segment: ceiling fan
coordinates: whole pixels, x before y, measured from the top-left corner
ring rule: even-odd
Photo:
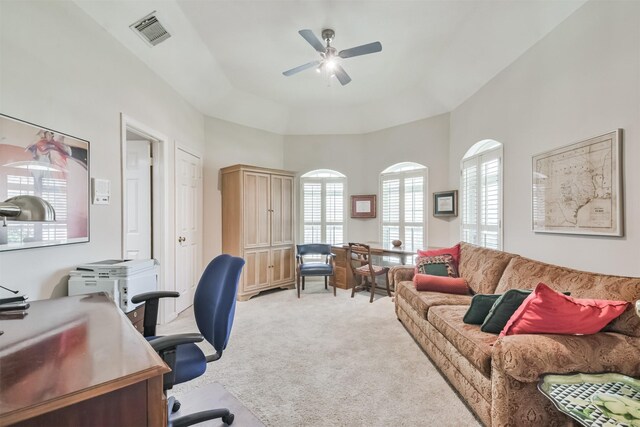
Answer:
[[[307,29],[303,29],[298,32],[316,51],[320,53],[321,59],[307,63],[283,72],[283,75],[290,76],[304,70],[314,67],[319,71],[326,70],[336,76],[336,77],[343,86],[347,84],[351,81],[350,77],[337,61],[338,57],[344,59],[382,51],[382,47],[380,42],[374,42],[344,50],[338,52],[331,44],[336,33],[331,29],[324,29],[321,34],[326,46],[317,38],[311,30]]]

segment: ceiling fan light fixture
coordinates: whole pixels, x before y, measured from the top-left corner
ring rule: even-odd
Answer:
[[[329,70],[334,70],[336,66],[336,61],[333,59],[329,59],[326,61],[326,65]]]

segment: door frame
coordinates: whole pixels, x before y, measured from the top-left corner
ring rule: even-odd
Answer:
[[[127,128],[150,141],[152,156],[152,203],[151,207],[153,219],[152,237],[153,241],[152,247],[154,258],[158,260],[159,264],[158,290],[173,290],[168,288],[166,279],[169,275],[169,262],[171,257],[165,237],[169,235],[169,209],[167,195],[169,191],[169,183],[167,175],[168,168],[168,150],[169,140],[167,136],[121,112],[121,258],[126,255],[126,233],[127,227],[125,210],[126,196],[126,168]],[[165,301],[161,301],[159,313],[159,323],[163,324],[175,318],[176,314]]]
[[[197,194],[199,208],[197,212],[197,220],[200,232],[200,243],[197,255],[197,274],[199,278],[203,270],[203,257],[204,233],[203,226],[204,196],[204,172],[203,155],[198,151],[184,145],[175,140],[174,149],[174,200],[177,201],[178,191],[178,173],[177,162],[179,150],[195,157],[200,161],[200,190]],[[174,259],[177,263],[177,242],[178,218],[176,210],[176,206],[174,206],[174,230],[173,251]],[[174,288],[177,281],[178,269],[176,264],[174,271]],[[173,307],[174,316],[177,316],[176,302],[174,300]]]

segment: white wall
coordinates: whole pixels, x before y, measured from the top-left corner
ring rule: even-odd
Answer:
[[[427,196],[428,202],[428,227],[427,232],[428,244],[432,246],[442,246],[449,243],[449,223],[447,219],[432,217],[431,192],[448,190],[448,161],[449,115],[445,114],[368,134],[358,135],[284,136],[284,168],[302,174],[315,169],[326,168],[338,171],[347,176],[347,195],[362,194],[379,194],[379,174],[389,166],[401,162],[410,161],[420,163],[429,168]],[[380,215],[375,219],[349,219],[350,206],[347,206],[347,240],[356,241],[379,241],[379,225]]]
[[[205,123],[206,145],[204,168],[204,257],[205,263],[221,253],[222,244],[221,194],[219,186],[219,172],[221,168],[236,164],[244,164],[279,169],[283,169],[283,136],[213,118],[207,117]]]
[[[31,1],[0,1],[0,112],[85,139],[90,141],[91,156],[90,175],[111,180],[112,202],[107,206],[91,206],[91,243],[6,252],[0,253],[0,284],[25,292],[32,300],[66,295],[66,274],[78,264],[121,256],[120,119],[121,112],[168,136],[171,140],[169,164],[173,164],[173,145],[175,141],[198,152],[204,152],[204,120],[202,115],[189,105],[164,82],[71,2]],[[174,260],[169,259],[170,278],[168,283],[172,283]],[[167,194],[173,211],[173,187]],[[168,170],[169,181],[173,183],[173,170]],[[174,219],[169,219],[172,237]]]
[[[449,174],[451,187],[459,187],[459,163],[466,150],[478,141],[489,138],[504,143],[504,250],[540,260],[589,271],[636,276],[640,275],[638,256],[640,252],[640,170],[637,166],[640,151],[640,2],[611,1],[607,2],[591,1],[575,13],[472,97],[451,113],[450,169]],[[625,237],[620,238],[546,234],[536,234],[531,231],[531,157],[535,154],[617,129],[624,128]],[[451,224],[451,243],[459,239],[459,224],[457,220]]]

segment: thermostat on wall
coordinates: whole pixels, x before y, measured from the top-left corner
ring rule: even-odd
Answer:
[[[91,180],[92,196],[93,204],[109,204],[110,200],[110,181],[103,179],[92,178]]]

